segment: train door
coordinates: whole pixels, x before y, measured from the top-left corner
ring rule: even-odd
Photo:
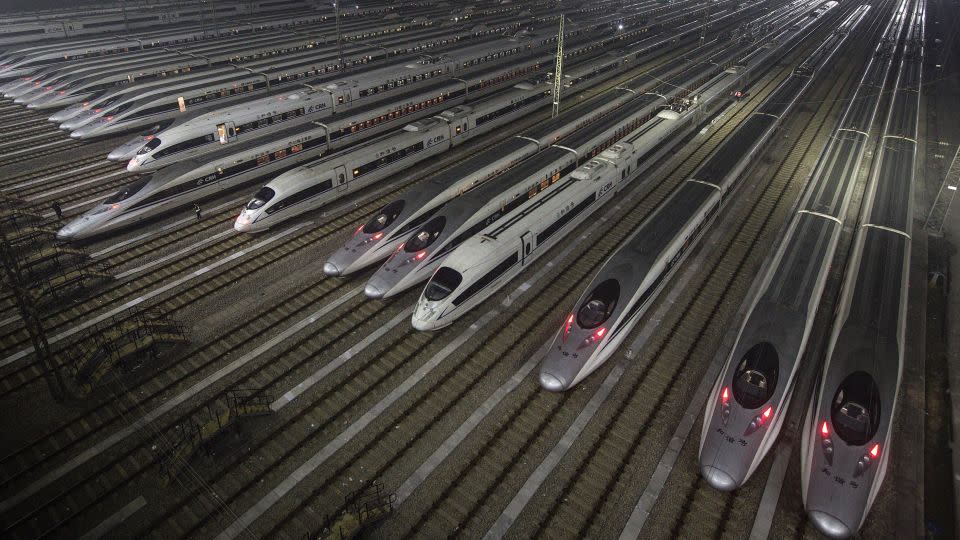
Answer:
[[[334,182],[336,186],[337,192],[343,192],[347,191],[348,187],[346,172],[345,166],[339,166],[334,169],[335,177]]]
[[[236,138],[236,130],[233,122],[228,122],[217,125],[217,132],[219,143],[224,144],[234,141]]]
[[[521,266],[525,266],[527,262],[526,259],[530,256],[532,248],[532,233],[528,231],[521,236],[522,251],[521,254]]]

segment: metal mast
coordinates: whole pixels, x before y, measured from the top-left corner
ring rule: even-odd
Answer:
[[[564,37],[564,15],[560,14],[560,20],[554,80],[552,117],[556,117],[559,113],[562,84],[563,43]]]
[[[43,373],[53,398],[57,402],[63,402],[67,393],[56,361],[51,353],[42,322],[36,311],[33,300],[25,288],[17,257],[5,234],[0,234],[0,257],[6,276],[5,285],[12,291],[19,312],[30,337],[36,356],[42,367]]]
[[[337,38],[338,56],[338,62],[341,72],[344,67],[343,63],[342,44],[340,22],[339,18],[340,14],[339,3],[340,0],[336,0],[334,3],[335,11],[335,18]]]

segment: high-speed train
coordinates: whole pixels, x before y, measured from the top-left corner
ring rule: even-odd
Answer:
[[[824,362],[803,425],[801,449],[801,483],[804,506],[812,523],[829,538],[843,538],[856,534],[864,522],[881,487],[893,454],[894,421],[905,357],[906,313],[909,291],[912,218],[922,66],[925,2],[917,2],[910,22],[896,86],[873,172],[865,189],[862,217],[853,241]],[[871,90],[880,93],[880,86]]]
[[[544,122],[457,164],[449,170],[407,192],[399,199],[389,202],[359,227],[345,245],[331,254],[323,269],[329,275],[347,275],[382,261],[391,255],[413,230],[422,225],[444,204],[529,158],[564,137],[645,93],[644,99],[655,100],[662,98],[649,92],[664,81],[686,68],[678,62],[662,66],[563,112],[551,120]],[[662,39],[657,43],[649,45],[645,54],[652,54],[669,43],[671,39]],[[700,52],[706,57],[709,49],[705,48]],[[743,15],[749,11],[737,11]]]
[[[324,45],[329,42],[334,31],[330,24],[307,30],[297,29],[280,32],[262,33],[255,36],[223,37],[214,42],[162,50],[154,50],[125,55],[110,64],[94,62],[83,70],[73,66],[66,66],[62,75],[54,80],[37,80],[38,86],[17,98],[16,103],[25,103],[30,108],[48,109],[98,97],[110,89],[133,84],[157,76],[167,77],[193,69],[205,69],[229,65],[240,70],[263,71],[256,65],[243,65],[261,58],[300,51]],[[364,26],[353,30],[347,29],[348,38],[353,34],[376,36],[388,33],[396,28],[392,25],[388,28]],[[13,93],[24,92],[22,87]],[[406,39],[416,39],[411,35]]]
[[[313,24],[322,22],[326,17],[323,13],[309,12],[292,15],[276,17],[261,18],[245,21],[224,20],[220,27],[219,33],[209,27],[195,26],[105,38],[80,40],[18,48],[7,52],[0,59],[0,79],[26,76],[44,66],[53,65],[67,65],[74,61],[93,58],[117,57],[130,51],[170,46],[214,38],[223,34],[243,34],[257,31],[283,28],[303,24]]]
[[[119,69],[126,66],[134,79],[141,79],[140,73],[163,72],[163,60],[194,61],[197,66],[210,67],[227,62],[240,63],[255,59],[260,56],[276,54],[315,46],[329,41],[325,35],[314,31],[258,29],[254,32],[228,34],[180,44],[132,50],[122,55],[97,56],[68,62],[40,66],[31,72],[6,83],[0,88],[7,97],[20,98],[20,103],[28,103],[46,92],[47,96],[51,93],[64,99],[79,93],[78,85],[111,82],[101,80],[104,75],[93,73],[98,70],[108,73],[109,68]],[[251,55],[241,54],[243,49],[263,49]],[[140,80],[130,80],[128,84],[137,84]],[[68,83],[74,83],[74,88],[66,88]],[[97,96],[104,92],[89,92]],[[239,54],[230,56],[231,50]]]
[[[516,73],[515,62],[508,64],[507,58],[527,52],[523,44],[509,40],[473,45],[461,51],[453,51],[447,60],[434,62],[424,60],[379,68],[361,74],[348,81],[340,81],[283,95],[261,99],[206,113],[165,130],[149,143],[127,166],[130,171],[153,170],[175,160],[202,154],[218,146],[284,128],[289,125],[310,123],[380,98],[385,94],[446,85],[455,64],[462,71],[464,62],[473,61],[480,56],[491,58],[491,65],[504,67],[488,73],[488,79],[493,82],[512,73],[511,79],[524,72]],[[459,81],[459,88],[450,92],[450,97],[455,98],[470,92],[479,92],[481,88],[467,88]],[[522,66],[527,72],[540,67],[539,61],[531,60]]]
[[[495,178],[454,199],[434,212],[424,224],[410,232],[399,246],[370,278],[364,292],[371,298],[390,297],[428,279],[433,272],[454,249],[481,230],[498,222],[514,209],[543,193],[547,187],[572,171],[645,121],[666,102],[658,96],[653,102],[642,99],[634,99],[618,108],[615,114],[607,115],[574,132]]]
[[[108,93],[99,98],[73,105],[50,116],[49,120],[61,124],[60,128],[72,131],[99,118],[105,110],[133,103],[113,121],[118,123],[127,118],[130,128],[143,116],[142,125],[163,120],[167,116],[162,112],[149,112],[162,105],[166,105],[174,110],[170,117],[179,112],[179,97],[184,97],[184,105],[195,97],[189,94],[213,93],[213,98],[203,100],[202,108],[226,105],[238,99],[244,99],[249,92],[242,92],[235,98],[220,98],[222,90],[217,87],[211,89],[203,86],[211,72],[179,76],[176,84],[170,81],[145,85],[136,85],[128,89]],[[433,52],[462,41],[475,40],[506,32],[516,27],[516,23],[506,21],[496,25],[489,25],[483,28],[459,28],[412,30],[403,37],[388,35],[392,28],[366,28],[364,32],[374,36],[384,36],[362,45],[348,44],[343,45],[343,62],[345,66],[363,65],[395,56]],[[337,58],[334,54],[340,55],[335,46],[325,45],[314,50],[327,53],[329,61]],[[320,77],[340,69],[340,63],[330,61],[331,66],[318,71]],[[290,92],[281,85],[272,85],[265,93]],[[312,84],[316,78],[300,79],[301,83]]]
[[[622,343],[703,233],[736,184],[740,174],[774,130],[804,87],[787,81],[702,165],[648,218],[643,222],[603,264],[558,331],[542,363],[539,377],[541,386],[549,391],[563,391],[571,388],[603,364]],[[676,141],[675,130],[695,128],[693,119],[700,115],[698,108],[729,94],[731,89],[743,87],[756,73],[756,68],[773,63],[783,52],[782,48],[758,48],[739,63],[743,68],[736,73],[722,73],[696,92],[700,99],[696,107],[682,111],[675,120],[655,119],[614,147],[628,161],[635,161],[638,168],[631,173],[635,175],[657,158],[646,154],[670,135]],[[777,34],[774,39],[788,44],[803,37],[815,21],[810,20]],[[800,80],[809,82],[809,75]]]
[[[287,172],[279,176],[260,189],[236,220],[235,229],[242,232],[260,232],[278,223],[327,204],[342,193],[329,193],[320,186],[337,170],[348,171],[346,191],[351,192],[358,188],[386,178],[415,164],[528,113],[532,109],[546,104],[551,90],[544,84],[521,83],[514,88],[471,103],[446,110],[438,115],[407,126],[401,132],[380,137],[319,161]]]
[[[759,285],[756,294],[747,300],[749,307],[732,350],[723,352],[725,362],[706,403],[699,454],[702,476],[712,487],[727,491],[740,487],[749,479],[773,445],[781,429],[793,396],[806,346],[866,145],[866,139],[857,132],[869,132],[880,98],[874,87],[885,79],[890,64],[889,59],[875,59],[868,65],[863,81],[829,144],[821,155],[795,216],[775,251],[758,275]],[[760,108],[760,112],[777,107],[777,103],[792,103],[843,42],[849,32],[864,16],[868,6],[861,6],[794,72]]]
[[[179,2],[172,2],[165,4],[151,4],[144,9],[135,4],[128,6],[122,11],[114,9],[111,13],[101,8],[92,16],[86,11],[62,12],[45,16],[35,16],[28,20],[23,17],[18,21],[11,21],[0,27],[0,46],[14,45],[20,43],[122,32],[140,28],[152,28],[158,26],[198,22],[210,16],[210,9]],[[229,17],[258,14],[297,9],[307,12],[311,3],[300,0],[267,0],[255,2],[234,2],[218,3],[216,7],[217,16],[225,20]]]
[[[155,107],[176,113],[180,108],[177,96],[184,97],[184,107],[208,106],[212,100],[220,98],[225,91],[230,95],[250,94],[282,89],[282,84],[307,83],[318,93],[318,100],[326,100],[327,109],[334,112],[368,101],[381,92],[400,90],[429,84],[428,79],[450,78],[454,71],[466,79],[472,75],[464,69],[480,62],[490,54],[500,52],[502,56],[487,69],[510,60],[506,51],[515,49],[522,44],[509,41],[501,44],[505,50],[490,46],[477,45],[445,55],[438,61],[433,57],[392,67],[369,70],[350,79],[330,82],[340,67],[336,50],[327,55],[324,66],[306,61],[288,61],[256,74],[247,74],[237,81],[237,75],[224,76],[222,82],[197,83],[189,90],[166,96],[161,104],[130,106],[122,111],[119,104],[92,122],[72,132],[70,137],[79,138],[93,137],[151,124],[156,121],[143,116]],[[184,145],[194,149],[205,144],[204,139],[211,134],[219,141],[222,130],[227,143],[239,135],[236,131],[237,122],[227,118],[222,119],[207,117],[211,122],[195,123],[171,133],[164,133],[159,136],[161,143],[146,153],[140,163],[146,163],[151,155],[162,152],[175,145]],[[366,63],[374,51],[365,51],[358,54],[353,64]],[[326,81],[321,89],[309,79],[322,79],[326,75]],[[261,114],[255,106],[241,116],[246,119],[253,113]],[[274,102],[268,106],[273,109],[287,105]],[[233,122],[234,134],[230,133],[228,122]],[[528,53],[514,58],[531,58]],[[458,64],[456,71],[452,69],[453,62]],[[281,120],[288,111],[279,113]],[[269,118],[265,121],[267,126],[272,122]],[[260,120],[255,120],[259,129]],[[180,152],[185,146],[178,146]]]
[[[609,149],[546,189],[544,193],[526,203],[464,242],[451,252],[432,276],[416,305],[412,320],[413,326],[420,330],[438,329],[448,325],[488,297],[581,223],[616,192],[635,177],[638,158],[632,144],[625,143],[617,150]],[[643,151],[667,152],[675,126],[658,122],[648,122],[630,134],[630,138],[646,135]],[[709,62],[690,67],[692,74],[705,72],[717,74],[724,84],[708,80],[699,107],[724,95],[741,76],[734,73],[726,73]],[[766,49],[766,57],[791,45],[794,39],[785,39],[774,49]],[[662,120],[677,117],[667,113]],[[695,82],[682,87],[701,86]]]
[[[451,104],[461,102],[468,94],[449,97],[450,88],[441,85],[430,92],[418,90],[396,97],[402,104],[407,99],[420,99],[414,106],[405,106],[403,115],[390,115],[397,107],[396,102],[373,103],[330,118],[325,124],[313,123],[308,129],[295,125],[280,131],[225,147],[213,153],[193,158],[157,171],[152,177],[137,180],[80,217],[66,225],[58,234],[61,239],[83,238],[124,227],[202,198],[240,186],[266,176],[276,175],[327,155],[338,149],[352,145],[405,121],[425,117]],[[462,90],[465,82],[461,80],[448,83]],[[346,174],[339,182],[346,183]],[[361,124],[364,129],[353,129]]]
[[[614,152],[608,149],[582,167],[546,188],[545,192],[517,208],[492,225],[468,239],[450,253],[429,280],[416,305],[412,319],[413,326],[419,330],[434,330],[447,326],[495,292],[581,223],[597,208],[616,193],[624,181],[621,172],[626,170],[627,163],[618,161]]]
[[[167,80],[181,73],[211,70],[222,66],[241,67],[246,63],[273,56],[312,48],[322,43],[318,38],[306,36],[284,39],[277,35],[259,35],[254,38],[247,36],[224,39],[217,43],[191,47],[168,52],[151,51],[126,55],[110,63],[99,62],[84,66],[74,66],[61,70],[63,74],[48,81],[29,92],[24,93],[15,99],[15,103],[26,104],[28,109],[51,109],[98,97],[109,91],[157,79]]]
[[[78,137],[85,136],[86,132],[79,129],[97,121],[102,126],[92,134],[121,132],[159,124],[163,128],[169,127],[177,119],[190,117],[204,111],[227,106],[260,94],[277,94],[291,91],[290,86],[307,85],[324,76],[332,76],[344,66],[362,65],[394,55],[415,52],[421,45],[392,46],[386,41],[364,46],[344,45],[342,63],[335,46],[324,46],[292,55],[286,55],[283,61],[276,59],[257,60],[246,64],[180,75],[166,80],[150,82],[107,93],[98,98],[73,105],[52,115],[49,120],[60,124],[61,129],[76,131]],[[443,42],[446,38],[433,39],[419,35],[427,45]]]

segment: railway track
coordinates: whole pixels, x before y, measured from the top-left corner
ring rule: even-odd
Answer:
[[[337,458],[335,463],[318,471],[311,478],[316,487],[310,492],[301,493],[292,510],[284,509],[288,517],[279,521],[274,528],[253,531],[267,536],[288,536],[309,531],[312,519],[300,519],[303,514],[315,516],[317,508],[334,509],[328,513],[336,514],[336,498],[344,491],[338,482],[352,473],[374,478],[386,474],[395,462],[407,459],[407,452],[434,431],[447,412],[458,405],[457,401],[444,401],[447,396],[459,396],[483,384],[481,377],[492,369],[491,357],[509,365],[510,350],[514,348],[527,351],[533,343],[529,336],[544,335],[528,327],[528,323],[550,321],[549,313],[563,306],[561,302],[576,291],[574,284],[589,276],[588,268],[578,268],[564,272],[565,284],[553,281],[547,287],[565,287],[566,291],[539,295],[535,305],[518,306],[509,316],[497,320],[496,328],[484,336],[497,340],[474,339],[476,346],[469,352],[457,352],[456,368],[431,377],[431,387],[417,393],[410,410],[401,410],[397,419],[387,422],[371,439],[367,437],[357,455]],[[198,519],[196,506],[171,505],[174,510],[144,528],[189,536],[211,534],[226,524],[221,520],[234,514],[221,510],[220,505],[239,507],[250,502],[250,493],[276,484],[285,467],[253,467],[258,473],[242,482],[235,479],[245,472],[243,464],[215,473],[211,488],[204,483],[184,497],[183,502],[196,500],[209,489],[216,493],[217,504],[206,504],[207,517]],[[314,418],[333,418],[327,414],[318,414],[313,404],[295,414],[293,419],[262,439],[246,462],[264,463],[266,456],[300,455],[319,445],[315,439],[330,440],[337,432],[323,433],[324,426],[307,428],[302,424]],[[486,501],[491,489],[507,476],[517,476],[509,464],[497,463],[475,475],[462,472],[453,475],[464,482],[457,484],[455,497],[438,497],[451,505],[476,503],[459,515],[445,507],[444,520],[457,532],[477,532],[465,527]],[[530,395],[516,398],[522,403],[515,410],[532,415],[517,429],[500,429],[497,434],[504,434],[504,449],[528,448],[552,437],[543,433],[537,418],[549,419],[552,415],[543,412],[561,411],[568,416],[575,414],[577,408],[559,406],[570,397],[551,395],[530,388]],[[483,461],[494,461],[504,455],[497,440],[484,445],[495,457]],[[387,348],[387,352],[377,351],[375,357],[395,356],[406,357],[402,349]],[[305,440],[290,443],[288,434],[314,430]],[[421,334],[409,332],[390,343],[408,344]],[[391,373],[390,366],[370,366],[373,373]],[[594,267],[604,259],[598,254],[587,258]],[[363,396],[342,396],[338,399],[352,403]],[[434,534],[439,530],[419,529],[418,534]],[[369,388],[376,392],[380,381],[375,381]],[[513,425],[513,418],[508,418],[502,425]],[[612,249],[618,242],[611,240],[607,249]],[[424,344],[414,342],[413,347],[423,349]],[[420,353],[429,355],[432,345]],[[342,421],[346,424],[359,410]]]
[[[194,270],[224,259],[217,259],[233,248],[235,253],[257,245],[262,239],[276,233],[272,231],[264,236],[229,234],[223,241],[201,249],[189,251],[150,267],[150,272],[119,282],[109,284],[96,292],[98,302],[95,307],[84,305],[67,305],[46,315],[47,330],[50,335],[75,327],[78,321],[101,315],[133,298],[189,275]],[[229,231],[239,204],[206,215],[200,223],[190,222],[184,226],[169,229],[142,244],[134,243],[97,260],[98,265],[109,273],[122,272],[125,265],[131,265],[135,257],[155,256],[202,235],[217,234],[216,226]],[[415,177],[393,186],[389,191],[359,206],[341,219],[312,229],[308,227],[296,231],[285,243],[298,242],[298,251],[310,246],[315,247],[336,237],[349,226],[391,200],[395,194],[423,178]],[[201,290],[212,280],[216,282],[212,289],[221,288],[245,276],[245,272],[261,267],[256,260],[270,256],[264,254],[227,270],[228,274],[207,273],[200,279],[194,279],[187,290],[179,290],[175,296],[195,300],[199,297],[190,291]],[[0,397],[41,379],[40,368],[31,362],[19,362],[12,368],[4,369],[0,361]],[[29,344],[29,337],[24,328],[17,323],[0,326],[0,344],[4,350],[21,350]],[[422,171],[429,176],[453,165],[467,153],[481,149],[477,142],[461,146],[460,153],[452,153],[438,160],[434,166]],[[612,87],[666,60],[662,57],[608,83],[603,87]],[[531,115],[526,122],[514,125],[506,136],[517,132],[539,120],[541,116]],[[598,93],[603,88],[582,93],[584,100]],[[8,317],[13,317],[11,298],[3,302],[8,308]],[[185,302],[171,309],[177,311],[192,302]],[[271,263],[282,257],[272,257]],[[485,142],[484,146],[498,142]]]
[[[123,414],[151,404],[150,398],[157,398],[158,402],[182,385],[203,375],[196,370],[185,369],[165,369],[163,374],[138,390],[137,396],[147,396],[142,401],[129,405],[122,405],[120,411],[113,411],[114,398],[109,396],[73,419],[66,425],[38,439],[16,452],[5,457],[3,461],[5,470],[12,470],[5,483],[8,488],[21,482],[28,473],[35,474],[42,470],[62,463],[72,449],[89,440],[98,433],[123,421]],[[345,226],[387,201],[385,195],[336,221],[327,224],[323,230],[330,234],[344,230]],[[210,287],[202,286],[178,294],[162,309],[173,311],[201,298],[210,292]],[[20,384],[7,384],[9,392],[39,378],[39,370],[32,364],[24,363],[6,381],[20,380]],[[221,276],[215,280],[214,288],[227,286],[256,268],[246,267],[232,269],[229,276]],[[270,319],[258,318],[246,326],[248,335],[262,337],[269,331],[271,325],[259,324]],[[295,240],[284,243],[286,253],[302,250],[302,243]],[[277,305],[278,310],[284,310],[291,305],[290,301],[301,296],[299,292]],[[270,263],[262,259],[257,267],[261,268]],[[210,367],[210,363],[197,362],[202,366]],[[292,318],[297,312],[287,314]]]
[[[110,504],[122,499],[126,493],[120,493],[121,489],[143,480],[139,473],[149,471],[155,459],[154,455],[145,456],[143,452],[149,452],[148,446],[140,445],[128,453],[122,453],[121,457],[91,476],[79,475],[70,479],[68,488],[69,494],[43,510],[28,516],[17,525],[16,531],[36,530],[44,532],[44,528],[55,524],[55,527],[76,526],[91,515],[91,510],[109,508]],[[427,351],[440,349],[440,345],[433,334],[414,334],[410,331],[401,336],[407,340],[398,339],[395,345],[391,343],[383,355],[391,357],[393,363],[383,366],[379,363],[361,364],[365,368],[361,373],[354,372],[359,380],[370,384],[372,388],[387,388],[401,376],[412,368],[405,365],[413,359],[414,355],[419,356]],[[315,334],[322,338],[317,342],[329,340],[327,347],[344,348],[346,344],[341,342],[352,329],[353,334],[373,327],[400,311],[389,311],[412,299],[405,296],[389,304],[385,310],[376,310],[376,303],[352,304],[360,298],[355,294],[346,302],[344,309],[352,309],[348,314],[339,309],[324,316],[335,320],[324,323],[323,334]],[[211,292],[233,284],[247,270],[261,270],[271,264],[276,260],[294,254],[302,254],[307,247],[318,246],[325,238],[296,233],[286,239],[280,247],[291,245],[287,254],[276,254],[276,259],[270,260],[256,260],[239,272],[229,271],[188,290],[182,295],[185,299],[171,298],[160,302],[163,308],[175,312],[192,303],[209,296]],[[275,305],[278,311],[268,313],[266,318],[274,325],[273,318],[282,317],[282,321],[294,320],[299,315],[315,307],[329,303],[329,296],[318,297],[302,309],[291,314],[286,313],[287,304],[299,297],[299,293],[285,297],[285,302]],[[270,391],[284,387],[284,379],[294,379],[299,375],[293,374],[272,375],[264,374],[258,378],[242,379],[232,386],[257,383],[253,387]],[[346,406],[365,404],[366,385],[358,384],[361,388],[350,389],[351,392],[358,392],[356,396],[343,405],[344,397],[341,389],[337,389],[335,384],[320,400],[330,406],[334,404]],[[175,527],[170,524],[170,531],[196,532],[208,526],[208,522],[203,519],[191,519],[187,515],[185,520],[178,514],[169,514],[170,522],[180,524]],[[340,232],[347,223],[354,223],[359,216],[364,215],[387,198],[383,195],[376,203],[367,204],[330,224],[333,231]],[[298,428],[307,420],[319,418],[329,418],[327,425],[334,429],[333,418],[340,420],[342,416],[324,416],[324,410],[318,405],[315,409],[311,404],[310,413],[298,413],[295,418]],[[294,370],[305,367],[308,362],[317,360],[308,354],[306,359],[292,360],[283,354],[300,354],[296,348],[289,347],[281,355],[283,362],[273,362],[283,366],[292,365]],[[184,385],[202,375],[191,371],[185,363],[182,371],[175,367],[171,371],[179,372],[170,376],[180,380],[180,384]],[[252,343],[241,339],[240,343],[229,349],[225,356],[214,354],[221,364]],[[346,324],[342,330],[330,329],[339,324],[336,320],[337,313],[350,318],[350,324]],[[140,401],[125,407],[127,411],[134,411],[150,402]],[[274,443],[278,445],[290,444],[290,440],[264,439],[261,444]],[[426,392],[420,406],[426,409],[431,407],[427,398],[432,392]],[[64,447],[51,439],[43,439],[54,448]],[[167,514],[160,514],[158,523],[166,523]],[[276,473],[276,469],[262,475],[263,479]],[[156,392],[161,395],[160,400],[164,391],[168,392],[172,389],[168,387]],[[125,296],[118,295],[117,302],[132,295],[131,292]],[[256,332],[249,335],[262,338],[264,334]],[[319,285],[334,281],[328,279],[319,281]],[[38,455],[46,455],[44,450],[36,450]],[[317,286],[317,292],[323,292],[324,286]],[[199,295],[195,300],[188,299],[195,293]],[[480,358],[475,362],[485,363],[484,358]],[[329,232],[327,238],[332,237],[336,232]],[[86,430],[88,437],[95,430]],[[553,304],[552,309],[556,310],[559,304]],[[476,382],[476,379],[467,379],[466,382]],[[41,529],[32,529],[36,523]],[[98,488],[104,491],[93,494]],[[567,297],[571,294],[572,289],[567,291]],[[63,453],[58,456],[62,463]],[[207,259],[202,259],[197,264],[201,264]],[[349,286],[351,282],[340,282]],[[405,348],[412,345],[412,351]],[[265,368],[266,364],[261,364],[260,368]],[[139,461],[146,456],[147,461]],[[234,339],[231,332],[229,340]],[[449,371],[451,380],[454,375]],[[52,460],[51,467],[57,460]],[[172,426],[176,421],[167,424]],[[292,433],[300,433],[294,429]],[[278,314],[283,310],[283,316]],[[24,453],[17,457],[28,455]],[[501,347],[507,344],[501,343]]]
[[[729,287],[709,287],[704,281],[692,299],[682,304],[671,324],[661,320],[671,330],[657,334],[664,336],[653,352],[643,356],[652,358],[640,373],[630,372],[620,382],[628,388],[619,392],[623,399],[614,414],[597,427],[593,443],[577,463],[564,467],[564,471],[575,471],[571,478],[554,479],[563,486],[554,497],[545,497],[544,501],[553,501],[546,512],[525,522],[528,531],[535,530],[537,535],[549,535],[547,531],[578,537],[602,535],[611,525],[611,514],[632,479],[644,453],[637,452],[640,447],[648,448],[651,439],[662,435],[655,425],[659,409],[668,400],[676,400],[672,385],[678,380],[688,379],[697,364],[691,361],[692,347],[696,345],[729,293]],[[484,467],[476,471],[469,469],[450,472],[449,477],[456,479],[429,506],[405,534],[412,535],[448,533],[451,521],[466,526],[468,534],[483,534],[485,529],[468,527],[470,520],[481,505],[503,507],[507,501],[489,502],[486,493],[478,494],[472,486],[485,486],[494,471],[508,469],[512,466],[507,460],[520,454],[490,452],[497,457],[471,460],[470,464],[483,463]],[[736,238],[719,251],[728,258],[719,260],[703,275],[730,278],[738,274],[728,262],[743,244]],[[688,159],[670,174],[678,181],[691,173],[708,152],[703,152],[700,159]],[[477,501],[465,515],[457,515],[456,506],[467,506],[464,501]],[[540,391],[540,402],[549,402],[551,395]],[[717,129],[717,135],[726,132],[733,127],[729,125]],[[731,515],[727,508],[721,507],[718,516]],[[631,227],[613,226],[611,230],[625,229],[629,231]],[[742,119],[748,110],[741,110],[736,117]],[[500,442],[495,440],[490,446],[497,448]],[[531,385],[531,392],[538,392],[536,385]],[[539,411],[540,407],[531,405],[530,410]],[[529,425],[531,420],[516,422]],[[648,212],[631,212],[643,216]],[[727,291],[719,295],[713,291]],[[667,339],[671,336],[683,339]]]
[[[697,537],[746,536],[753,521],[752,517],[759,504],[763,486],[754,481],[751,485],[732,493],[718,492],[707,485],[699,474],[696,452],[699,440],[695,433],[686,442],[681,454],[681,458],[650,517],[647,531],[670,531],[674,537]],[[763,236],[772,237],[780,227],[769,225],[772,216],[787,213],[793,197],[784,197],[788,190],[802,182],[805,172],[801,170],[801,164],[815,158],[829,134],[833,123],[829,121],[845,104],[844,96],[855,82],[858,68],[846,70],[826,98],[817,102],[829,103],[831,107],[821,107],[804,129],[801,136],[771,175],[771,180],[764,190],[773,193],[777,204],[767,206],[762,202],[771,198],[765,196],[749,212],[749,218],[740,225],[740,231],[755,229],[748,244],[740,244],[736,238],[723,247],[727,254],[739,252],[737,247],[745,245],[750,248],[743,251],[737,271],[730,274],[729,287],[736,287],[734,277],[741,274],[748,257]],[[720,327],[713,340],[691,348],[686,354],[709,360],[722,335]],[[860,44],[858,55],[867,54],[863,43],[873,43],[881,28],[876,21],[884,21],[883,16],[876,18],[869,33]],[[737,297],[745,294],[750,285],[749,281],[742,278]],[[766,461],[753,477],[765,478],[764,470],[769,469],[770,459]],[[802,521],[802,505],[797,506],[798,515],[791,516],[791,520]],[[749,221],[757,221],[762,216],[765,221],[759,227],[751,225]],[[706,275],[715,275],[718,267],[710,267]],[[859,62],[848,62],[847,66],[859,66]],[[788,520],[776,520],[776,524],[786,524]],[[891,4],[885,3],[884,14]]]

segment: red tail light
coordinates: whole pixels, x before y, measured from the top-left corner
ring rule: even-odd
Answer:
[[[365,225],[360,225],[360,226],[356,231],[354,234],[354,236],[355,236],[361,232],[364,226]]]
[[[773,407],[769,406],[763,411],[763,416],[764,420],[765,420],[769,419],[772,414],[772,408]]]
[[[383,233],[381,232],[379,232],[375,234],[374,233],[373,238],[374,240],[378,240],[382,238],[383,237]]]
[[[417,260],[419,260],[423,259],[426,255],[426,251],[420,251],[415,256]]]
[[[606,331],[606,329],[604,328],[599,328],[595,334],[596,338],[598,339],[602,338]]]
[[[826,421],[825,420],[822,424],[820,431],[823,437],[825,437],[829,436],[830,432],[828,425]]]
[[[870,450],[869,452],[872,458],[877,458],[879,454],[879,444],[875,444]]]
[[[729,399],[729,389],[726,387],[724,387],[721,396],[721,400],[723,404],[727,403]]]
[[[565,342],[574,320],[574,315],[570,314],[566,322],[564,331],[563,340]]]

